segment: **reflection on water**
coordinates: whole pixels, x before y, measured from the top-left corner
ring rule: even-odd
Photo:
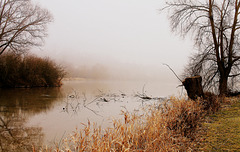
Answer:
[[[27,113],[28,115],[32,114],[32,115],[36,114],[40,112],[46,112],[51,109],[54,105],[54,102],[56,102],[56,98],[61,97],[61,93],[60,88],[35,88],[31,89],[0,89],[0,101],[1,112],[18,113]]]
[[[37,147],[43,143],[43,135],[42,131],[40,127],[25,127],[24,125],[26,121],[26,120],[23,115],[5,113],[3,115],[1,111],[0,120],[0,151],[4,152],[8,151],[15,152],[19,152],[32,151],[32,146],[34,145]]]
[[[16,152],[27,151],[32,151],[32,146],[34,145],[37,147],[42,145],[44,135],[41,127],[33,126],[27,126],[25,125],[31,116],[36,115],[40,113],[45,112],[45,113],[53,108],[57,98],[61,96],[61,93],[58,88],[36,88],[32,89],[1,89],[0,92],[0,147],[0,151],[9,151],[13,152],[18,151]]]
[[[169,84],[146,83],[134,82],[113,82],[79,81],[66,81],[61,88],[44,88],[22,89],[0,89],[0,151],[31,151],[32,145],[40,146],[46,144],[57,142],[65,136],[77,128],[81,128],[89,120],[105,127],[110,126],[112,117],[119,117],[120,111],[125,110],[133,111],[144,105],[140,98],[136,100],[134,94],[145,92],[145,93],[152,97],[158,97],[170,95],[177,92],[177,83]]]

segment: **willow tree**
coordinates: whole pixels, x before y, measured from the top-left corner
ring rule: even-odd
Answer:
[[[203,78],[204,86],[209,88],[215,86],[217,83],[219,95],[223,95],[228,92],[229,78],[236,77],[240,75],[240,41],[239,36],[240,32],[240,24],[239,19],[240,11],[240,0],[174,0],[170,2],[166,2],[166,7],[163,9],[168,9],[169,13],[169,17],[171,24],[172,30],[183,36],[190,34],[193,38],[198,51],[191,59],[188,69],[191,75],[201,75]]]
[[[52,21],[52,16],[47,10],[40,7],[31,3],[31,0],[0,0],[0,55],[7,50],[11,50],[17,53],[21,53],[27,50],[32,46],[39,46],[43,43],[43,38],[47,35],[46,31],[46,27],[48,23]]]

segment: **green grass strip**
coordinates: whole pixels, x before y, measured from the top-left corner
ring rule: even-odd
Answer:
[[[205,136],[204,145],[202,150],[205,151],[240,151],[240,102],[238,98],[238,101],[235,103],[222,109],[218,112],[213,115],[210,116],[210,122],[204,124],[205,127],[207,127],[207,131]]]

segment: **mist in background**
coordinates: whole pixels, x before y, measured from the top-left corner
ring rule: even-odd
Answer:
[[[65,67],[69,77],[79,77],[97,79],[126,80],[157,81],[168,82],[177,81],[177,79],[167,67],[161,64],[166,63],[172,67],[176,73],[180,75],[188,60],[188,57],[193,47],[190,38],[182,39],[171,32],[170,25],[167,16],[167,12],[160,13],[159,9],[164,7],[164,1],[160,0],[153,0],[149,1],[145,0],[67,0],[34,0],[33,2],[49,10],[52,14],[54,18],[54,22],[49,25],[48,31],[49,35],[45,40],[45,45],[41,48],[33,48],[32,52],[41,56],[47,56],[53,59],[58,63]]]

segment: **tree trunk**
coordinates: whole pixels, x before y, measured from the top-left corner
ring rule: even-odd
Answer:
[[[228,77],[226,76],[220,76],[219,85],[219,90],[220,96],[223,96],[227,95],[228,91],[228,87],[227,83],[228,81]]]
[[[184,86],[187,92],[188,96],[190,99],[195,100],[199,97],[204,97],[204,95],[202,85],[202,77],[200,76],[193,76],[195,77],[190,77],[185,79],[182,83]]]

